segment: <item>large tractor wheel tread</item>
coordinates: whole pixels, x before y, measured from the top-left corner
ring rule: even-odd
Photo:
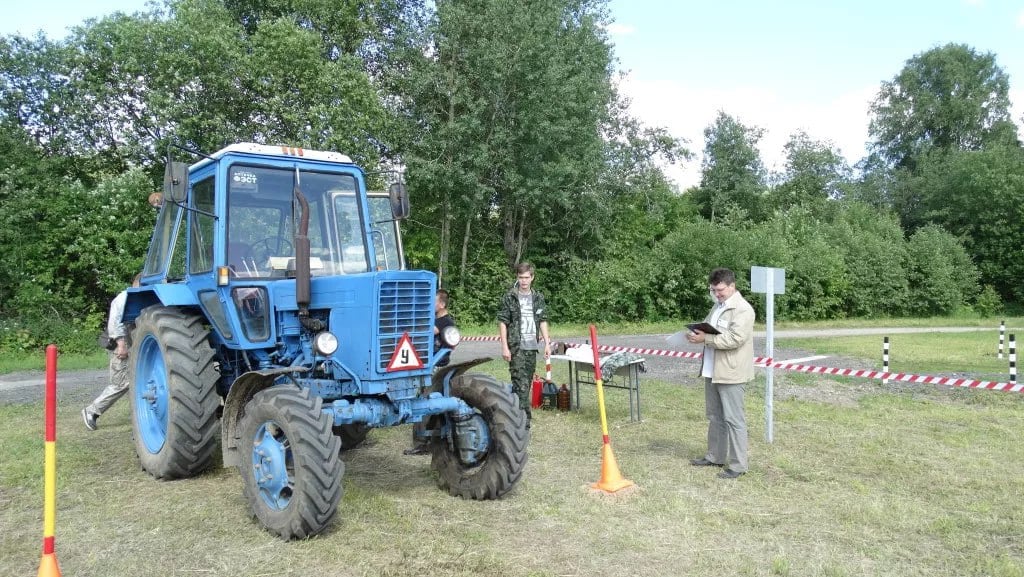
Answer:
[[[278,385],[258,392],[247,404],[239,428],[242,446],[249,447],[239,468],[243,481],[243,492],[252,516],[269,531],[286,540],[301,539],[318,534],[326,528],[335,514],[343,493],[344,464],[338,456],[342,440],[333,434],[330,419],[322,413],[322,400],[307,390],[288,385]],[[275,462],[282,457],[289,465],[285,468],[278,467]],[[268,475],[267,479],[261,485],[260,478]],[[266,459],[268,454],[273,458],[273,462]]]
[[[155,478],[167,480],[192,477],[208,468],[215,457],[220,435],[217,411],[221,403],[215,387],[219,377],[215,354],[208,341],[208,331],[201,316],[174,308],[155,306],[144,309],[136,322],[131,353],[130,386],[133,433],[141,467]],[[161,408],[145,399],[154,395],[160,397]]]
[[[500,498],[513,489],[521,477],[526,466],[529,432],[526,428],[526,414],[518,407],[518,400],[511,390],[488,375],[476,374],[464,374],[452,380],[452,395],[461,398],[477,411],[489,427],[490,441],[486,454],[479,463],[471,465],[463,464],[453,447],[452,439],[438,439],[432,442],[432,466],[437,471],[439,486],[454,496],[478,500],[487,500]]]

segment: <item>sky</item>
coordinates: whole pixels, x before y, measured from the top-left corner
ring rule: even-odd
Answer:
[[[608,30],[623,77],[620,90],[632,100],[631,112],[648,125],[664,127],[675,136],[686,139],[695,159],[665,170],[682,187],[698,184],[705,130],[721,110],[747,125],[765,130],[759,147],[766,166],[774,171],[783,169],[785,142],[799,129],[815,139],[832,143],[853,165],[865,155],[870,105],[883,82],[894,79],[909,59],[934,47],[952,43],[964,43],[980,53],[994,53],[998,65],[1009,75],[1014,121],[1024,130],[1024,0],[615,0],[608,2],[613,23]],[[146,0],[35,0],[7,10],[0,24],[0,33],[33,35],[40,30],[52,39],[63,38],[71,26],[118,11],[130,13],[146,8]]]

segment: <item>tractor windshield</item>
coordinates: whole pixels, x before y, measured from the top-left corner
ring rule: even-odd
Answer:
[[[234,165],[229,169],[226,262],[238,277],[278,277],[290,275],[295,269],[293,240],[300,217],[298,203],[294,201],[295,171],[289,169]],[[352,175],[307,171],[299,171],[300,188],[309,205],[310,270],[313,276],[349,274],[367,272],[370,268],[368,253],[365,246],[364,221],[356,191],[356,181]]]

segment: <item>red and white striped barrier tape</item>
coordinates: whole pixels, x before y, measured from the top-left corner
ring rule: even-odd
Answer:
[[[643,355],[648,355],[681,358],[691,358],[693,359],[702,358],[702,353],[653,349],[644,348],[604,345],[598,345],[599,352],[630,352]],[[577,343],[566,343],[567,346],[581,346]]]
[[[776,362],[771,359],[759,358],[754,360],[758,366],[777,368],[809,373],[857,377],[872,379],[886,379],[917,384],[928,384],[1018,392],[1024,391],[1024,384],[992,381],[981,381],[968,379],[897,373],[869,370],[857,370],[796,364],[781,362]]]
[[[1017,392],[1024,392],[1024,383],[1014,383],[909,374],[870,370],[858,370],[795,364],[778,361],[765,357],[754,357],[755,366],[763,368],[769,367],[807,373],[855,377],[871,379],[886,379],[917,384],[927,384]],[[702,358],[702,353],[681,351],[607,345],[599,345],[597,349],[601,352],[630,352],[643,355],[695,359]],[[481,336],[479,337],[463,337],[463,341],[499,341],[499,336]],[[565,342],[566,347],[581,347],[581,343]]]

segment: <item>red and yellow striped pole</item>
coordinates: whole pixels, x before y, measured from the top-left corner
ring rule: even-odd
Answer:
[[[56,510],[56,384],[57,346],[51,343],[46,350],[45,414],[44,485],[44,519],[43,550],[37,577],[60,577],[61,573],[56,559],[54,543]]]
[[[635,485],[631,480],[623,478],[620,472],[612,450],[608,430],[603,391],[603,383],[600,365],[599,350],[595,325],[590,324],[590,335],[594,358],[593,365],[602,431],[602,456],[601,479],[591,485],[592,488],[612,493]]]

